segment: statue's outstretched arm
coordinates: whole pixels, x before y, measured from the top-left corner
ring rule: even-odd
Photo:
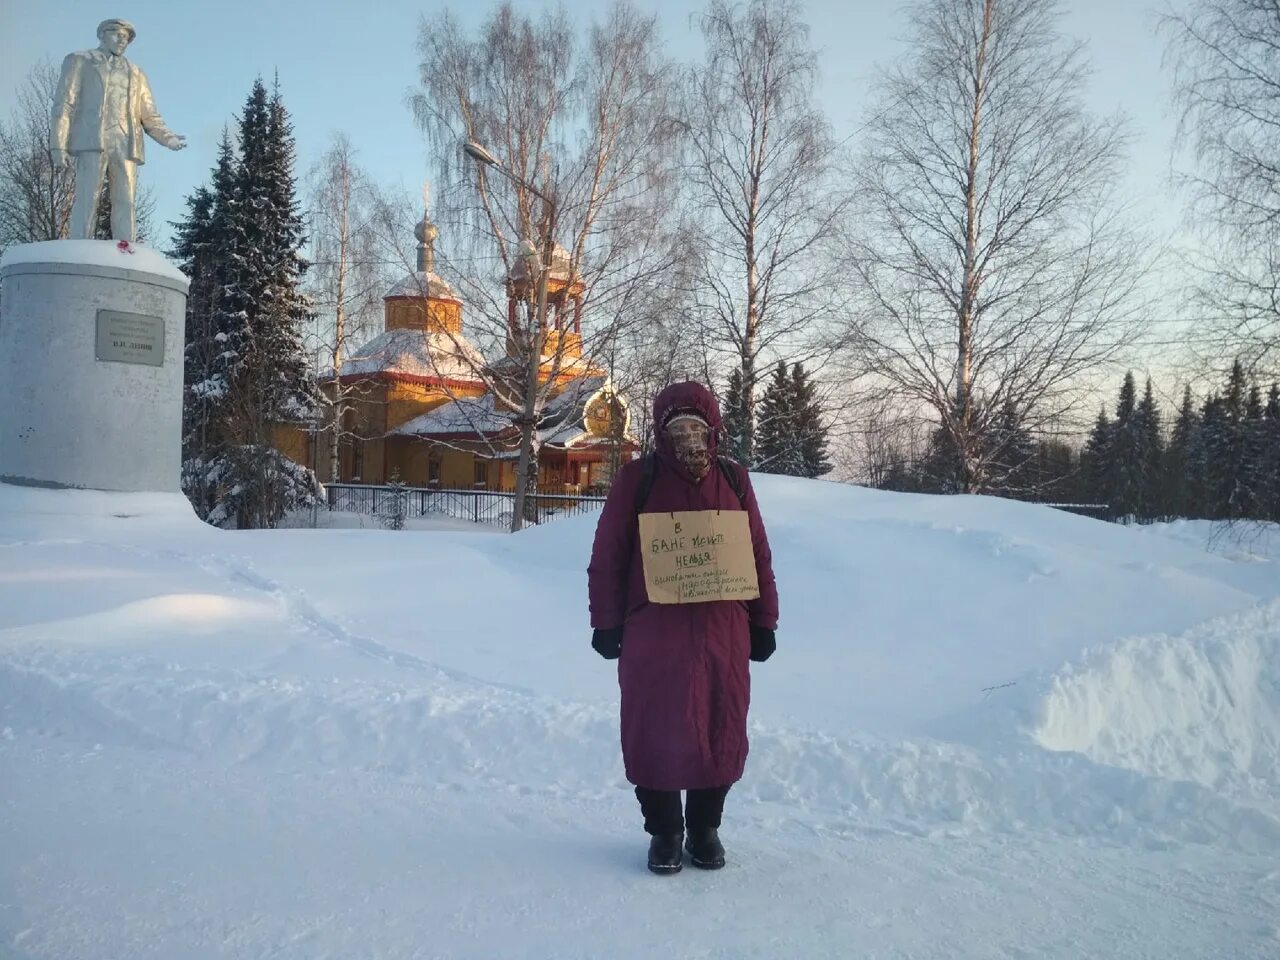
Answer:
[[[186,143],[185,137],[175,133],[168,128],[155,106],[149,84],[143,74],[139,73],[140,93],[140,121],[145,131],[152,139],[173,150],[179,150],[185,147]]]

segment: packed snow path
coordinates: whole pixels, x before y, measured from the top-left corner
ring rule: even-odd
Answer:
[[[751,760],[727,807],[728,870],[656,879],[643,868],[644,839],[617,752],[616,681],[587,645],[584,570],[594,521],[585,517],[510,537],[474,532],[299,531],[223,534],[196,523],[178,498],[0,490],[0,957],[1079,957],[1277,957],[1280,944],[1280,578],[1267,540],[1229,557],[1206,551],[1198,530],[1136,531],[1002,500],[895,496],[813,482],[759,478],[784,601],[778,656],[755,670]]]

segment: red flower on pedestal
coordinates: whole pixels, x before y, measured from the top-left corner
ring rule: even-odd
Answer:
[[[118,250],[123,253],[132,254],[135,252],[128,240],[119,240],[116,246]]]

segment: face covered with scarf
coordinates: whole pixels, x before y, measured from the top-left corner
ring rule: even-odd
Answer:
[[[671,442],[676,458],[692,477],[698,480],[704,478],[710,470],[710,431],[706,420],[694,413],[682,412],[672,417],[665,426],[665,430]]]

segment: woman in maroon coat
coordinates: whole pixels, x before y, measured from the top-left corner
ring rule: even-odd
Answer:
[[[593,647],[607,659],[619,659],[622,752],[628,780],[634,784],[651,839],[648,866],[656,873],[675,873],[681,868],[685,823],[693,865],[712,870],[724,865],[724,851],[717,836],[726,793],[742,775],[748,750],[746,723],[750,696],[749,660],[763,661],[774,652],[778,605],[769,546],[747,470],[716,453],[722,418],[714,396],[698,383],[668,385],[654,400],[655,456],[626,464],[616,476],[599,521],[588,571]],[[746,510],[761,595],[756,600],[666,604],[648,602],[638,534],[638,512]],[[682,817],[681,790],[689,791]]]

